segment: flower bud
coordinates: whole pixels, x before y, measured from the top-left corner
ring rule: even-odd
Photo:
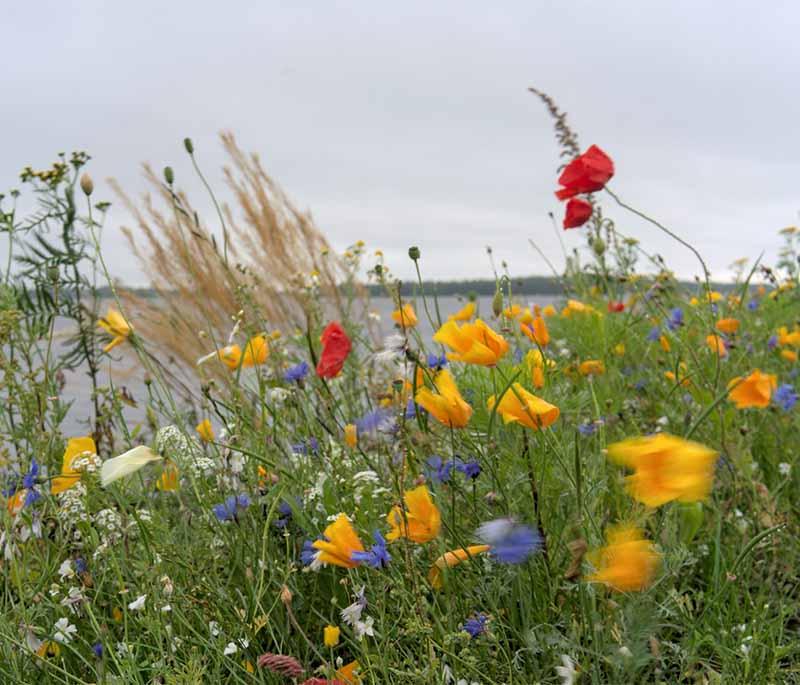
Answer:
[[[91,195],[94,189],[93,182],[91,178],[88,173],[84,173],[80,179],[80,186],[82,190],[87,197]]]
[[[592,248],[597,256],[602,256],[606,249],[606,245],[604,241],[600,238],[596,238],[592,244]]]
[[[191,139],[187,137],[187,138],[184,139],[184,146],[186,150],[190,155],[194,153],[194,148],[193,143]]]
[[[280,598],[283,603],[287,606],[291,605],[293,597],[292,593],[287,585],[283,585],[280,594]]]
[[[496,318],[499,318],[502,313],[503,309],[503,298],[502,291],[497,287],[494,297],[492,301],[492,310]]]
[[[411,246],[408,251],[409,258],[415,261],[420,260],[420,251],[419,247],[415,246]]]
[[[174,173],[171,167],[168,166],[164,168],[164,177],[167,184],[171,186],[174,181]]]

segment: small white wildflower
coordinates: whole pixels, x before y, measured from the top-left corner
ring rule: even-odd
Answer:
[[[270,401],[275,404],[282,404],[289,397],[290,393],[287,389],[278,387],[270,388],[267,392],[267,396]]]
[[[778,470],[781,475],[785,476],[789,476],[791,471],[791,464],[784,462],[778,463]]]
[[[222,654],[226,656],[234,654],[239,650],[236,644],[230,641],[225,647]]]
[[[220,632],[220,627],[218,622],[213,620],[209,622],[208,626],[210,634],[214,637],[219,636]]]
[[[163,606],[162,606],[160,610],[163,613],[168,613],[172,611],[171,606],[172,605],[167,604]]]
[[[61,618],[55,623],[53,636],[54,640],[62,644],[68,644],[72,639],[73,635],[77,633],[77,629],[74,625],[70,623],[68,618]]]
[[[68,578],[71,578],[75,576],[75,572],[73,568],[72,559],[66,559],[60,566],[58,572],[60,577],[62,581]]]
[[[131,654],[131,650],[128,644],[123,642],[118,642],[115,647],[116,655],[120,658],[124,658]]]
[[[618,651],[620,655],[626,658],[631,658],[632,654],[631,650],[626,646],[621,646]]]
[[[146,599],[147,595],[145,594],[140,596],[132,602],[128,604],[128,609],[131,611],[141,611],[145,606]]]
[[[373,631],[374,621],[373,617],[368,617],[363,621],[356,621],[353,625],[353,629],[356,637],[359,641],[365,636],[374,637],[374,629]]]
[[[557,674],[562,680],[562,685],[574,685],[578,676],[578,674],[574,666],[572,659],[567,655],[561,655],[561,661],[563,665],[555,668]]]

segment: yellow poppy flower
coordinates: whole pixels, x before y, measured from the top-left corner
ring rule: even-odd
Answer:
[[[717,452],[704,445],[664,433],[659,433],[651,436],[630,438],[608,446],[608,457],[614,462],[634,469],[634,473],[626,478],[626,489],[632,497],[650,507],[658,507],[670,501],[693,502],[704,500],[709,494],[712,488]]]
[[[464,305],[458,312],[448,317],[449,320],[462,322],[471,320],[475,314],[476,310],[476,303],[471,301]]]
[[[469,547],[449,551],[437,558],[431,567],[428,575],[428,579],[434,589],[440,589],[443,585],[443,572],[445,568],[451,568],[482,553],[486,552],[490,549],[490,545],[474,545]]]
[[[433,502],[428,489],[425,485],[421,485],[406,492],[404,497],[405,509],[405,516],[400,506],[394,506],[387,516],[387,521],[391,528],[386,537],[387,540],[392,541],[405,537],[417,543],[424,543],[432,540],[438,536],[441,525],[441,518],[439,510]]]
[[[179,470],[176,463],[171,460],[166,460],[163,470],[156,483],[156,488],[161,491],[172,492],[179,490]]]
[[[782,358],[788,361],[793,363],[797,361],[798,357],[797,353],[792,350],[781,350],[780,354]]]
[[[716,328],[721,332],[727,334],[734,334],[738,331],[740,324],[739,320],[734,318],[724,318],[716,321]]]
[[[670,343],[667,337],[662,334],[659,339],[659,343],[663,351],[668,353],[671,349]]]
[[[112,340],[103,348],[103,352],[108,352],[112,349],[126,340],[132,332],[132,328],[122,315],[122,314],[113,308],[109,308],[105,317],[98,319],[98,325],[110,335],[112,336]]]
[[[603,375],[605,372],[605,366],[603,362],[599,360],[587,360],[579,364],[579,373],[584,376],[595,375]]]
[[[196,431],[204,442],[214,442],[215,437],[212,425],[209,419],[206,418],[198,424],[195,428]]]
[[[409,328],[414,327],[419,323],[413,307],[410,303],[405,303],[400,310],[398,309],[392,312],[391,316],[395,323],[402,328]]]
[[[90,437],[69,438],[63,457],[61,475],[53,479],[51,486],[51,490],[52,494],[58,494],[71,488],[79,482],[81,474],[73,468],[73,464],[77,458],[87,455],[95,455],[97,450],[94,440]]]
[[[502,313],[506,318],[510,319],[514,319],[520,316],[524,312],[521,306],[517,304],[512,304],[511,306],[504,309]]]
[[[359,661],[354,661],[338,669],[335,673],[335,682],[341,682],[345,685],[358,685],[361,683],[361,679],[356,672],[359,667]]]
[[[559,408],[530,393],[520,383],[514,383],[504,395],[497,407],[497,413],[501,415],[506,424],[515,422],[535,430],[549,426],[558,419],[560,412]],[[495,407],[495,398],[493,394],[489,399],[487,404],[490,411]]]
[[[324,629],[324,643],[326,647],[332,648],[339,644],[340,636],[340,628],[332,625],[327,625]]]
[[[578,300],[568,299],[566,306],[562,309],[561,316],[567,318],[568,318],[575,314],[583,314],[598,313],[594,308],[579,301]]]
[[[555,366],[555,362],[550,359],[546,359],[538,348],[529,350],[526,354],[525,361],[531,374],[532,382],[535,388],[539,389],[545,386],[545,376],[544,371],[545,367],[551,368]]]
[[[355,551],[363,552],[364,548],[356,532],[345,514],[339,514],[335,521],[324,530],[324,539],[314,541],[311,546],[320,551],[318,558],[320,562],[347,568],[354,568],[359,564],[351,560],[351,554]]]
[[[520,323],[520,328],[525,335],[532,341],[541,347],[546,347],[550,341],[550,337],[548,329],[544,319],[540,316],[535,316],[530,324],[526,323]]]
[[[461,362],[486,366],[494,366],[509,351],[509,346],[506,340],[484,323],[480,318],[472,323],[465,323],[460,326],[454,321],[447,321],[433,336],[433,341],[447,346],[454,351],[447,354],[448,359]]]
[[[597,568],[596,572],[588,577],[588,581],[602,583],[619,592],[641,591],[650,585],[661,564],[661,555],[657,552],[653,543],[645,539],[643,532],[635,526],[626,524],[611,528],[607,534],[607,545],[598,550],[587,555],[588,560]]]
[[[269,345],[266,337],[262,335],[258,335],[251,338],[247,343],[244,354],[238,344],[228,345],[217,352],[218,356],[223,363],[232,371],[240,367],[245,368],[251,367],[265,363],[269,353]]]
[[[348,447],[352,448],[356,447],[358,442],[357,431],[357,426],[354,424],[347,424],[344,428],[344,437],[345,443]]]
[[[784,326],[779,329],[778,334],[778,344],[781,346],[785,346],[800,347],[800,328],[796,328],[790,333],[787,327]]]
[[[557,311],[554,306],[549,304],[545,306],[542,310],[543,316],[547,317],[551,317],[557,315]]]
[[[443,369],[436,373],[433,380],[435,392],[426,387],[419,388],[415,397],[415,402],[426,410],[435,418],[443,424],[456,428],[463,428],[468,424],[473,412],[472,407],[463,399],[451,374],[447,369]]]
[[[727,354],[727,348],[723,339],[718,334],[710,334],[705,339],[707,345],[716,356],[725,357]]]
[[[777,376],[770,374],[763,374],[757,369],[745,378],[738,377],[731,380],[729,384],[729,399],[734,402],[738,410],[752,407],[763,408],[768,406],[773,392],[777,385]]]

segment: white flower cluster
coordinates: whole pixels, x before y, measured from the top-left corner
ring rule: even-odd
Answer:
[[[121,517],[118,512],[109,508],[101,510],[94,515],[94,523],[100,535],[101,541],[101,545],[107,546],[116,542],[121,538],[123,531]]]
[[[192,437],[188,436],[179,428],[173,425],[168,425],[158,430],[155,437],[155,451],[161,455],[174,461],[181,467],[194,462],[202,457],[202,448],[198,441]]]
[[[191,468],[196,477],[207,477],[213,475],[216,469],[215,461],[205,456],[201,456],[192,461]]]
[[[96,454],[89,451],[86,451],[75,457],[72,462],[71,466],[73,470],[79,473],[94,473],[98,471],[102,463],[100,457]]]
[[[85,485],[81,482],[77,482],[75,485],[58,495],[59,503],[59,520],[68,527],[74,527],[80,522],[84,522],[89,521],[89,517],[84,500],[87,493]],[[79,539],[80,534],[76,535]]]

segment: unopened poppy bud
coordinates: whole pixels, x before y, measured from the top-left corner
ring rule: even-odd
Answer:
[[[492,303],[492,310],[496,318],[499,318],[502,313],[503,309],[503,296],[501,290],[497,288]]]
[[[80,186],[82,190],[87,197],[91,195],[94,189],[93,182],[91,178],[88,173],[84,173],[80,179]]]
[[[593,250],[597,256],[601,256],[605,253],[606,245],[602,239],[598,238],[593,241],[592,246]]]
[[[168,185],[172,185],[174,182],[174,173],[171,167],[168,166],[164,168],[164,178]]]
[[[47,275],[50,281],[56,282],[59,278],[59,270],[57,266],[50,266],[47,270]]]
[[[377,264],[374,269],[375,272],[377,276],[380,276],[382,274],[383,268],[380,264]]]
[[[419,247],[415,246],[411,246],[408,251],[409,258],[415,261],[420,260],[420,251]]]
[[[190,155],[194,153],[194,148],[193,143],[191,139],[187,137],[187,138],[184,139],[184,146],[186,150]]]

